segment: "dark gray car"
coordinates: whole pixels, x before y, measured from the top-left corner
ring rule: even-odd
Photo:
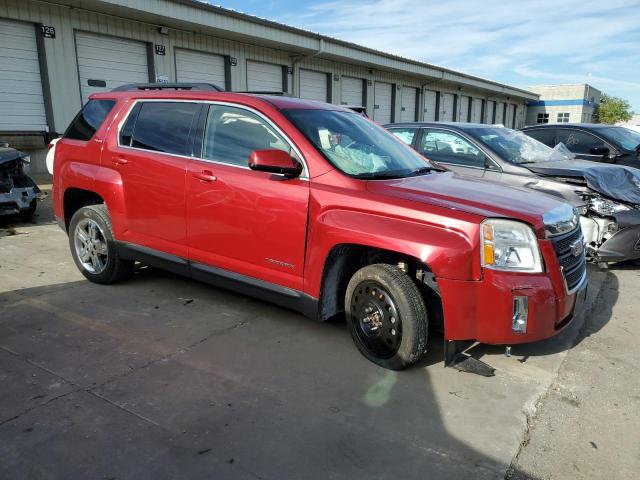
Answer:
[[[622,166],[602,164],[577,159],[562,145],[551,148],[518,131],[495,125],[460,123],[438,123],[404,123],[385,126],[396,136],[428,158],[464,175],[486,179],[521,187],[527,187],[562,198],[575,206],[581,214],[581,222],[590,257],[599,262],[614,262],[640,259],[640,170]]]

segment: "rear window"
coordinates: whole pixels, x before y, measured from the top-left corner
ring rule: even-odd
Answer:
[[[191,129],[195,122],[200,107],[198,103],[176,102],[143,102],[135,118],[136,111],[134,110],[124,126],[120,138],[121,144],[143,149],[178,155],[190,155],[189,139]],[[132,131],[129,135],[130,127]]]
[[[64,135],[64,138],[78,140],[87,141],[91,139],[97,130],[102,124],[109,113],[115,105],[115,100],[89,100],[71,123]]]

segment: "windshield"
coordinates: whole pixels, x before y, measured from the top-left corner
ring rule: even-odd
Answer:
[[[358,178],[394,178],[427,173],[438,168],[378,125],[355,113],[338,111],[305,109],[289,109],[282,112],[293,123],[328,161],[342,172]]]
[[[517,164],[522,164],[562,160],[572,160],[576,157],[562,144],[557,145],[555,148],[551,148],[519,131],[509,129],[502,127],[489,127],[481,127],[465,130],[474,138],[490,148],[506,161]]]
[[[640,145],[640,133],[634,131],[623,127],[605,127],[597,129],[597,132],[608,138],[611,141],[626,150],[631,151],[635,151]]]

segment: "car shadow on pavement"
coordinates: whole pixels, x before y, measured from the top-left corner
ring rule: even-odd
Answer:
[[[319,323],[278,307],[152,269],[140,269],[133,279],[114,286],[101,286],[82,281],[12,291],[0,294],[0,445],[0,478],[21,478],[171,478],[280,479],[427,478],[504,478],[508,465],[473,448],[448,432],[428,368],[416,368],[403,372],[387,371],[360,357],[341,322]],[[441,362],[441,339],[433,338],[429,363]],[[465,416],[464,399],[448,396],[463,407],[447,406]],[[469,418],[469,422],[481,431],[485,420]],[[535,478],[524,471],[517,478]]]

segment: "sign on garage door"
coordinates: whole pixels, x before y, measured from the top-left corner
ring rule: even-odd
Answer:
[[[328,94],[328,76],[326,73],[303,69],[300,69],[300,97],[302,98],[327,102],[329,101]]]
[[[20,131],[41,132],[47,130],[47,126],[35,34],[35,26],[31,24],[0,20],[0,131],[11,132]]]
[[[482,99],[476,98],[472,98],[471,117],[470,122],[475,123],[483,123],[482,116]]]
[[[282,65],[273,64],[249,60],[247,62],[247,90],[259,92],[283,92],[284,86],[284,70]]]
[[[462,122],[469,122],[469,114],[470,98],[467,96],[459,96],[459,108],[458,112],[457,121]]]
[[[143,42],[113,37],[80,32],[76,32],[76,49],[81,93],[83,104],[87,101],[89,95],[93,93],[108,91],[118,86],[129,83],[149,83],[149,77],[147,59],[147,44]]]
[[[392,84],[381,82],[375,82],[374,91],[374,106],[373,119],[380,124],[391,123],[393,120],[393,88]]]
[[[413,87],[402,86],[401,103],[401,115],[400,122],[413,122],[417,120],[416,113],[417,89]]]
[[[425,90],[424,93],[424,121],[436,121],[437,98],[437,94],[435,91]]]
[[[176,78],[178,82],[193,83],[212,83],[224,89],[226,85],[225,66],[225,57],[221,55],[175,48]]]
[[[442,104],[441,108],[440,117],[439,117],[441,121],[453,121],[454,105],[454,94],[444,93],[442,96]]]
[[[364,89],[365,81],[362,79],[344,76],[341,79],[341,104],[343,105],[366,106],[366,101],[364,93]]]
[[[503,124],[504,120],[504,112],[505,104],[502,102],[497,102],[496,105],[495,120],[494,124]]]

